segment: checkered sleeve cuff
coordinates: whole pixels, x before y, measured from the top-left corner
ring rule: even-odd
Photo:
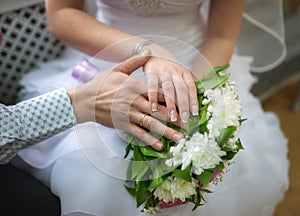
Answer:
[[[7,156],[15,154],[17,150],[36,143],[62,131],[75,125],[76,123],[76,119],[66,89],[62,88],[25,101],[21,102],[14,106],[4,107],[6,106],[0,106],[0,120],[1,124],[0,137],[0,157]]]

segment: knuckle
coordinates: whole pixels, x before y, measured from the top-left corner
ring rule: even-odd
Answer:
[[[180,85],[176,85],[176,90],[177,94],[182,95],[186,95],[188,91],[187,87],[185,85],[181,84]]]
[[[188,83],[187,81],[187,86],[190,91],[195,91],[196,89],[195,83],[191,81],[189,81]]]
[[[189,106],[187,102],[183,102],[181,105],[180,109],[179,107],[180,113],[186,112],[187,114],[189,111]]]
[[[171,82],[172,81],[165,81],[163,84],[163,89],[168,92],[174,91],[173,90],[173,86]]]
[[[171,129],[167,127],[165,127],[164,130],[164,134],[163,134],[166,138],[171,139],[172,139],[172,137],[173,133]]]
[[[153,130],[156,128],[157,128],[157,124],[156,120],[155,120],[152,118],[148,118],[148,129],[152,131]]]
[[[133,132],[133,134],[137,136],[139,138],[143,140],[144,140],[144,138],[147,134],[148,133],[144,130],[142,130],[134,129]]]
[[[156,91],[158,88],[158,84],[156,83],[149,83],[148,85],[148,89],[154,91]]]

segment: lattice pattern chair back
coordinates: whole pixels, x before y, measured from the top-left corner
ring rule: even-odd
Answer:
[[[5,12],[0,15],[0,26],[3,32],[3,40],[0,49],[0,102],[6,104],[12,104],[16,102],[17,94],[20,89],[19,82],[20,78],[26,73],[34,68],[40,62],[44,62],[58,57],[64,49],[64,45],[57,39],[51,36],[47,29],[45,14],[45,7],[43,2],[42,2],[19,9]]]

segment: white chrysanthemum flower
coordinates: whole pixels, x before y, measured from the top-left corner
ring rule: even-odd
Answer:
[[[207,126],[209,133],[209,137],[219,137],[222,130],[223,129],[229,126],[239,126],[240,122],[239,122],[241,114],[241,102],[239,99],[238,101],[237,92],[234,81],[224,87],[213,90],[209,88],[204,94],[206,98],[202,103],[204,104],[209,104],[208,109],[208,114],[207,116],[209,119]]]
[[[171,176],[166,179],[164,183],[156,188],[153,194],[154,196],[160,200],[161,200],[166,203],[173,202],[177,199],[179,199],[183,202],[187,200],[185,199],[191,196],[196,194],[196,190],[195,189],[196,185],[195,182],[190,182],[183,180],[183,179],[172,176]]]
[[[166,160],[166,165],[171,167],[172,166],[177,167],[175,166],[179,166],[182,162],[183,158],[182,159],[183,155],[181,152],[186,151],[185,145],[186,139],[181,139],[177,145],[175,146],[177,147],[172,146],[170,149],[170,151],[172,154],[172,159]]]
[[[206,169],[214,168],[217,165],[222,161],[221,157],[227,154],[223,151],[222,151],[219,146],[215,139],[210,139],[207,134],[201,134],[198,132],[192,135],[190,140],[183,140],[176,146],[171,147],[170,151],[173,157],[167,160],[166,163],[169,166],[177,166],[181,164],[181,169],[183,170],[191,164],[191,171],[196,174],[199,175]]]

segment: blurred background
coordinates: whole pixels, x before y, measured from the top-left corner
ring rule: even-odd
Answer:
[[[256,75],[261,79],[252,89],[253,93],[260,97],[263,103],[263,107],[268,111],[271,111],[277,114],[281,121],[282,129],[289,140],[289,149],[290,169],[289,173],[290,179],[290,186],[283,201],[278,206],[274,215],[275,216],[296,216],[300,215],[300,174],[299,170],[300,164],[300,0],[284,0],[285,27],[286,33],[286,38],[288,53],[287,57],[284,63],[272,71]]]
[[[265,110],[275,112],[281,120],[282,129],[289,140],[290,178],[290,186],[283,201],[278,206],[274,216],[296,216],[300,215],[300,174],[299,170],[300,162],[300,0],[283,0],[284,6],[286,38],[288,53],[286,60],[279,66],[272,71],[254,75],[259,78],[259,82],[253,86],[252,92],[260,98],[263,103]],[[0,54],[0,102],[7,104],[11,104],[15,103],[16,95],[20,88],[17,81],[28,71],[35,67],[37,62],[46,61],[58,57],[64,48],[62,43],[48,34],[44,13],[44,9],[43,0],[29,0],[25,1],[15,0],[0,0],[0,21],[1,27],[4,32],[4,36]]]

